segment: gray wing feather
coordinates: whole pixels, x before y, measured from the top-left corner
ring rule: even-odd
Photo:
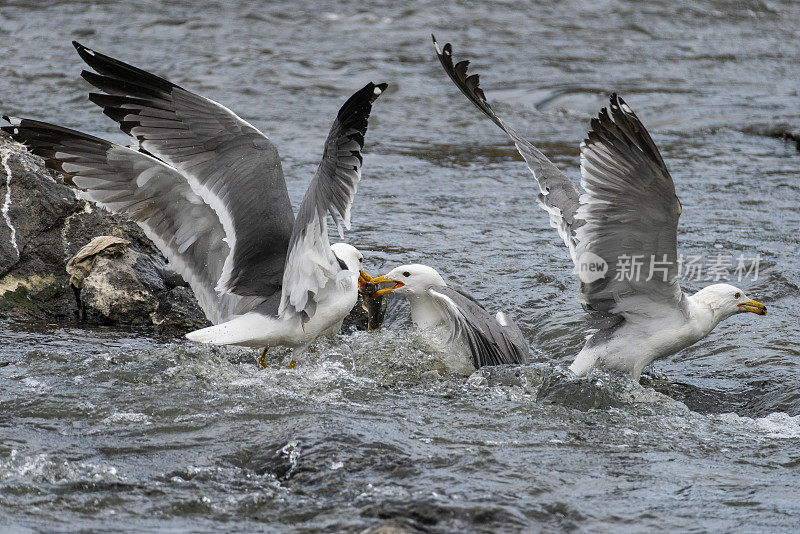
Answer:
[[[85,191],[85,196],[110,211],[126,215],[137,223],[168,259],[173,267],[190,285],[208,319],[217,324],[263,303],[265,299],[260,297],[245,297],[229,294],[220,295],[214,289],[229,251],[224,231],[217,215],[190,187],[182,175],[164,163],[148,155],[80,132],[41,122],[26,119],[6,118],[13,125],[1,128],[16,140],[24,143],[36,154],[43,157],[48,167],[55,169],[72,178],[74,184]]]
[[[279,291],[294,218],[277,150],[268,138],[251,125],[220,104],[191,92],[155,75],[94,51],[73,42],[82,59],[98,73],[83,71],[81,76],[106,94],[90,94],[90,100],[102,107],[105,114],[119,123],[121,129],[136,138],[143,149],[169,164],[184,175],[192,188],[218,215],[231,249],[217,284],[217,291],[267,297]]]
[[[459,290],[446,286],[436,286],[428,289],[428,293],[451,320],[451,341],[463,336],[469,345],[474,366],[478,368],[489,365],[516,364],[525,364],[529,362],[529,349],[517,325],[501,312],[496,318],[491,315],[471,296]]]
[[[359,181],[363,146],[372,104],[388,85],[369,83],[346,101],[339,111],[326,140],[322,160],[301,204],[291,237],[283,280],[281,303],[279,313],[300,313],[305,321],[314,315],[315,307],[315,296],[341,268],[330,248],[327,232],[327,213],[331,215],[337,226],[341,237],[343,233],[342,227],[350,228],[350,212]]]
[[[469,61],[464,60],[453,65],[452,46],[448,42],[441,50],[434,37],[434,43],[438,57],[446,73],[467,98],[507,134],[513,141],[518,151],[522,155],[539,186],[538,203],[549,213],[551,226],[557,230],[567,246],[574,261],[576,244],[575,232],[584,222],[575,216],[579,205],[580,193],[575,183],[570,180],[539,150],[498,117],[486,99],[483,91],[479,86],[479,74],[467,75]]]
[[[615,94],[610,96],[610,114],[605,107],[591,123],[592,129],[581,145],[582,188],[586,191],[577,215],[587,222],[578,230],[578,257],[587,252],[597,255],[609,265],[604,277],[592,283],[581,283],[582,300],[589,311],[620,313],[626,311],[624,300],[634,296],[657,302],[675,303],[683,298],[677,279],[677,226],[682,207],[675,193],[674,183],[658,150],[647,131],[629,106]],[[629,268],[636,257],[641,263],[641,276],[637,277]]]

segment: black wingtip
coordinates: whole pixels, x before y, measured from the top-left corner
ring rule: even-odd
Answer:
[[[84,46],[76,41],[71,42],[79,55],[86,63],[91,65],[91,60],[96,54],[96,52]]]
[[[94,51],[88,48],[77,41],[73,40],[72,44],[80,56],[81,58],[85,58],[94,54]]]
[[[382,93],[387,89],[388,85],[387,83],[378,83],[371,82],[350,98],[363,98],[368,95],[364,94],[368,91],[370,93],[368,97],[369,104],[373,104]]]
[[[373,101],[383,93],[388,87],[388,83],[383,83],[373,84],[375,88],[373,91],[374,97]]]
[[[507,128],[497,116],[492,107],[487,100],[483,91],[480,87],[478,74],[468,74],[469,60],[463,60],[453,64],[452,45],[448,43],[440,50],[436,41],[434,41],[438,58],[443,68],[450,78],[466,97],[498,126],[508,133]]]

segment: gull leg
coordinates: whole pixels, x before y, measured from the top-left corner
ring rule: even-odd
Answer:
[[[263,368],[267,368],[266,357],[268,347],[265,347],[261,353],[260,357],[258,358],[258,362],[261,366]]]
[[[292,359],[289,365],[288,369],[295,369],[296,365],[296,360],[299,359],[299,356],[304,353],[308,345],[303,345],[305,346],[297,347],[293,348],[292,353]]]

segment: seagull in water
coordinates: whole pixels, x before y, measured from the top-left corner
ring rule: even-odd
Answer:
[[[450,371],[462,374],[469,374],[481,366],[508,364],[525,364],[529,362],[529,349],[518,326],[502,311],[493,316],[488,312],[470,295],[460,290],[449,287],[439,273],[429,266],[418,264],[398,266],[386,274],[371,280],[373,284],[392,283],[391,287],[381,289],[372,294],[372,298],[391,293],[406,297],[410,303],[412,319],[415,326],[427,334],[430,341],[429,350],[443,355],[445,364]]]
[[[343,227],[350,228],[350,211],[360,178],[361,154],[372,104],[388,85],[369,83],[350,97],[340,109],[325,143],[322,159],[295,219],[276,148],[265,135],[224,106],[152,74],[73,42],[80,56],[96,72],[82,71],[82,77],[104,93],[90,93],[89,98],[138,142],[135,148],[124,147],[77,131],[34,120],[4,117],[11,125],[1,128],[45,158],[47,165],[66,174],[88,199],[113,212],[126,215],[138,224],[191,287],[212,326],[186,334],[187,339],[203,343],[265,347],[284,345],[301,351],[319,335],[339,332],[343,320],[357,301],[358,283],[370,280],[362,269],[363,255],[348,243],[329,244],[327,221],[329,212],[343,237]],[[265,348],[259,361],[264,365]]]
[[[549,213],[551,225],[556,228],[570,251],[580,283],[580,296],[583,307],[600,328],[590,336],[570,367],[576,375],[583,376],[596,367],[619,370],[628,373],[637,381],[645,367],[655,360],[675,353],[706,337],[721,321],[739,313],[749,312],[766,316],[766,306],[745,296],[743,291],[729,284],[713,284],[692,295],[685,294],[678,283],[677,260],[677,225],[681,210],[672,179],[660,154],[647,131],[629,106],[615,94],[611,94],[609,111],[605,107],[591,123],[592,129],[581,145],[581,183],[584,193],[535,147],[497,116],[480,88],[478,75],[467,75],[468,60],[453,64],[451,44],[446,44],[442,50],[433,38],[436,52],[445,71],[460,90],[513,140],[539,185],[538,203]],[[642,258],[641,277],[619,275],[632,258]]]

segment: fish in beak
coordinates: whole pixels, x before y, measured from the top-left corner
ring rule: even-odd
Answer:
[[[372,283],[373,282],[373,278],[365,271],[364,270],[360,270],[359,275],[358,286],[361,288],[365,287],[368,283]]]
[[[741,308],[746,312],[751,312],[762,316],[767,314],[767,309],[765,305],[751,299],[747,302],[736,305]]]
[[[386,279],[384,275],[378,277],[371,280],[372,283],[376,285],[383,283],[393,283],[394,285],[390,287],[379,290],[371,294],[371,298],[376,298],[389,293],[405,285],[403,282],[394,280]]]

